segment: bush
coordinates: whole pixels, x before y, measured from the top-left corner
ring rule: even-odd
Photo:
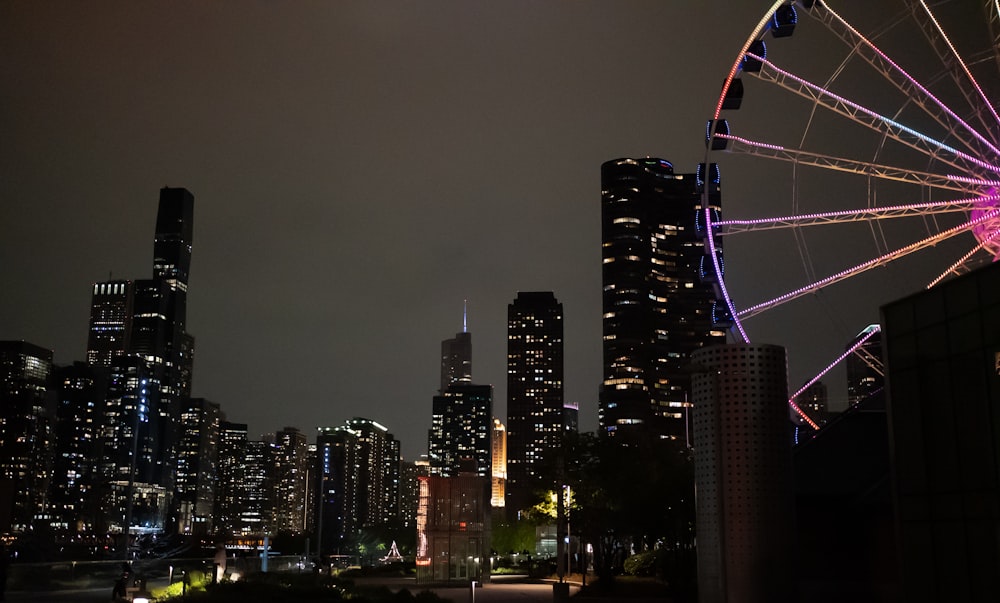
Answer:
[[[656,575],[659,558],[658,551],[647,551],[628,557],[624,562],[623,568],[626,574],[634,576],[643,576],[647,577]]]

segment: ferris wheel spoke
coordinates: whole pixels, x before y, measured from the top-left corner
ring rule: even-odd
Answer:
[[[933,12],[924,0],[913,1],[907,0],[907,4],[911,9],[914,17],[929,43],[950,75],[976,117],[987,133],[991,133],[996,141],[996,128],[1000,121],[1000,117],[978,82],[938,21]]]
[[[980,216],[957,226],[934,234],[921,240],[835,274],[775,298],[747,308],[736,313],[739,318],[745,319],[798,298],[815,292],[875,268],[886,265],[898,259],[926,248],[931,247],[949,238],[965,232],[974,230],[977,226],[995,221],[1000,217],[1000,209],[991,209]]]
[[[890,219],[951,213],[961,213],[975,208],[991,207],[1000,203],[1000,194],[994,194],[946,201],[896,205],[879,207],[848,210],[747,220],[721,220],[713,223],[720,235],[727,235],[768,230],[795,228],[809,226],[856,222],[867,222]]]
[[[995,181],[959,175],[942,175],[907,169],[899,167],[832,156],[755,141],[737,136],[717,132],[712,136],[729,142],[727,149],[732,152],[743,153],[759,157],[778,160],[830,170],[855,174],[878,179],[902,182],[941,189],[957,191],[968,194],[975,194],[981,186],[988,186]]]
[[[797,405],[796,400],[802,393],[821,379],[834,368],[842,362],[848,357],[861,351],[871,356],[863,346],[869,339],[880,332],[880,327],[877,325],[872,325],[864,336],[857,341],[819,373],[811,379],[790,397],[789,402],[789,406],[807,423],[817,431],[820,427],[809,418],[807,414]],[[881,369],[875,369],[881,374]],[[879,360],[879,368],[882,364]]]
[[[929,157],[938,160],[959,170],[974,170],[978,168],[1000,174],[1000,168],[954,148],[837,94],[831,92],[820,86],[779,67],[771,61],[753,54],[746,55],[761,64],[761,70],[751,73],[758,78],[776,85],[790,92],[807,99],[828,110],[920,152]]]
[[[926,88],[886,54],[867,37],[862,34],[824,2],[817,2],[808,13],[844,42],[857,56],[866,62],[887,81],[901,92],[908,101],[921,110],[944,129],[944,137],[957,139],[968,151],[978,156],[1000,155],[1000,149]],[[998,0],[986,0],[991,6],[995,6]],[[1000,67],[1000,55],[994,54]],[[1000,21],[996,30],[1000,35]]]
[[[1000,240],[1000,229],[996,229],[984,236],[981,241],[946,270],[927,285],[928,289],[933,287],[941,281],[951,275],[960,275],[972,271],[969,260],[980,251],[992,246],[995,248]]]
[[[993,50],[992,55],[998,71],[1000,71],[1000,52],[996,52],[1000,45],[1000,0],[985,0],[985,8],[987,16],[987,21]]]

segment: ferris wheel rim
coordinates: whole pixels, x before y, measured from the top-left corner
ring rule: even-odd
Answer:
[[[894,117],[868,114],[868,118],[881,121],[897,128],[896,134],[883,133],[883,141],[900,132],[905,136],[911,136],[924,146],[924,153],[929,156],[928,163],[939,162],[952,165],[954,172],[932,179],[928,173],[921,185],[951,189],[967,196],[961,206],[940,213],[955,211],[968,215],[975,209],[980,209],[979,215],[966,221],[945,238],[972,231],[978,244],[926,286],[931,287],[950,274],[958,274],[959,267],[967,265],[967,260],[985,250],[1000,259],[1000,197],[997,192],[1000,188],[1000,165],[995,164],[1000,154],[1000,139],[986,126],[981,137],[977,128],[970,127],[944,103],[935,98],[922,84],[904,71],[874,45],[874,53],[881,54],[881,60],[887,60],[903,74],[899,77],[901,90],[909,88],[924,96],[932,97],[941,121],[947,123],[956,122],[975,139],[971,143],[955,133],[960,129],[952,124],[947,135],[958,141],[952,144],[922,137],[918,131],[906,127],[902,122],[893,123]],[[743,44],[724,81],[707,131],[704,164],[706,168],[711,165],[714,154],[721,150],[715,147],[716,140],[726,140],[775,154],[795,154],[787,159],[797,171],[807,150],[795,153],[787,149],[765,148],[766,144],[742,138],[726,130],[722,133],[717,127],[726,110],[725,104],[734,82],[741,74],[748,57],[766,65],[774,65],[764,57],[750,52],[754,44],[763,38],[776,11],[783,6],[792,6],[804,3],[782,0],[772,3]],[[730,295],[717,251],[717,238],[731,234],[718,228],[735,222],[722,220],[712,221],[707,187],[702,192],[702,207],[705,230],[705,243],[713,263],[717,280],[717,298],[725,302],[734,335],[749,344],[750,338],[743,324],[743,318],[749,318],[748,311],[737,308]],[[887,167],[870,162],[866,165],[856,161],[852,167],[840,158],[821,157],[817,155],[813,159],[846,171],[851,167],[857,171],[868,170],[870,177],[893,177]],[[1000,0],[987,1],[992,40],[1000,41]],[[914,13],[918,10],[925,11],[934,25],[946,37],[934,17],[934,13],[923,0],[904,0],[904,4]],[[982,89],[976,84],[975,88],[990,113],[1000,123],[1000,117]],[[870,198],[868,210],[845,210],[845,213],[867,211],[870,215],[896,208],[872,204]],[[948,40],[948,45],[959,61],[969,79],[976,80],[957,52]],[[826,86],[813,84],[811,89],[821,95],[833,96]],[[798,207],[794,207],[797,185],[793,182],[793,211],[790,221],[800,218]],[[1000,71],[1000,46],[993,44],[993,56]],[[820,0],[807,3],[810,9],[815,6],[828,10],[827,3]],[[843,106],[851,106],[845,99],[836,97],[835,101]],[[806,418],[794,404],[794,397],[790,400],[793,410]],[[946,154],[954,158],[950,164],[941,157]],[[802,135],[803,143],[812,118]],[[984,161],[982,156],[990,156],[995,161]],[[915,181],[914,170],[906,170]],[[930,101],[920,99],[925,105],[932,106]],[[857,51],[852,50],[848,54],[849,59]],[[817,100],[813,105],[814,113],[818,104]],[[881,227],[876,221],[872,228]],[[839,19],[843,19],[830,10]]]

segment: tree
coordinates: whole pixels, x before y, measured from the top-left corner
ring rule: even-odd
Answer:
[[[590,433],[567,435],[560,450],[546,459],[541,472],[541,484],[556,485],[560,474],[563,481],[571,487],[573,495],[570,511],[573,531],[593,545],[595,569],[600,577],[608,580],[621,571],[625,559],[632,553],[664,547],[670,550],[693,552],[694,524],[693,464],[690,452],[680,443],[670,440],[653,440],[624,443]],[[673,563],[674,569],[664,568],[663,574],[690,571],[685,563]],[[564,459],[564,466],[559,468],[560,459]]]

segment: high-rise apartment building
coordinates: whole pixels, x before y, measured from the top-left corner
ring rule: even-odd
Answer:
[[[316,522],[318,537],[317,548],[322,552],[342,552],[346,550],[351,538],[358,532],[358,502],[357,491],[358,484],[357,457],[359,449],[355,434],[349,430],[338,428],[320,428],[316,438],[317,485],[319,492],[316,510],[317,517]]]
[[[246,478],[248,427],[244,424],[220,421],[219,426],[218,459],[217,465],[218,485],[216,491],[213,518],[214,527],[219,533],[230,534],[239,534],[243,533],[239,520],[241,508],[248,496]]]
[[[363,528],[395,523],[399,519],[400,497],[400,442],[382,425],[369,419],[353,418],[340,427],[320,428],[317,438],[316,469],[319,491],[316,524],[320,534],[320,546],[323,551],[340,551]]]
[[[179,425],[180,437],[178,451],[175,494],[179,508],[178,521],[178,532],[184,534],[205,535],[213,532],[213,512],[215,508],[215,495],[218,478],[218,459],[221,411],[218,405],[202,398],[183,399]]]
[[[51,455],[54,403],[50,382],[53,367],[51,351],[23,341],[0,341],[0,532],[20,532],[30,529],[34,518],[45,510],[52,460]]]
[[[507,472],[506,503],[511,509],[522,510],[535,503],[531,499],[539,461],[558,450],[564,434],[564,407],[563,384],[564,373],[563,312],[562,306],[551,292],[519,292],[513,303],[508,306],[507,384]]]
[[[492,507],[505,507],[506,503],[507,459],[507,437],[505,425],[498,419],[494,418],[491,445],[492,452],[491,461],[492,468],[491,501]]]
[[[306,493],[308,468],[307,447],[307,436],[294,427],[287,427],[275,433],[273,438],[274,454],[275,501],[274,530],[301,533],[306,525]]]
[[[270,534],[275,528],[275,506],[278,495],[276,487],[275,468],[276,451],[272,437],[259,440],[247,440],[244,470],[244,484],[243,493],[245,497],[239,507],[239,517],[238,522],[242,535],[264,536]]]
[[[101,414],[106,398],[106,370],[79,361],[70,366],[54,368],[53,386],[57,394],[55,422],[53,466],[48,503],[51,527],[58,532],[93,532],[96,519],[96,502],[93,497],[97,465],[96,461],[100,431]]]
[[[599,404],[599,425],[603,435],[618,437],[683,437],[690,405],[690,375],[685,369],[691,353],[703,346],[725,342],[725,329],[717,325],[713,316],[716,297],[711,283],[712,261],[703,262],[704,246],[695,224],[705,186],[712,211],[718,212],[720,200],[718,173],[713,167],[710,174],[675,174],[671,162],[654,158],[613,160],[602,164],[603,380]]]
[[[454,476],[460,473],[472,473],[487,478],[491,477],[491,438],[493,421],[492,406],[492,385],[452,384],[442,395],[433,397],[432,416],[432,426],[429,433],[428,452],[431,475]]]
[[[847,378],[848,406],[852,407],[871,396],[881,391],[885,383],[885,372],[882,354],[882,338],[881,333],[870,334],[875,330],[879,329],[879,325],[870,325],[860,332],[852,341],[847,344],[846,349],[850,349],[862,338],[869,336],[867,340],[852,354],[845,359]]]

